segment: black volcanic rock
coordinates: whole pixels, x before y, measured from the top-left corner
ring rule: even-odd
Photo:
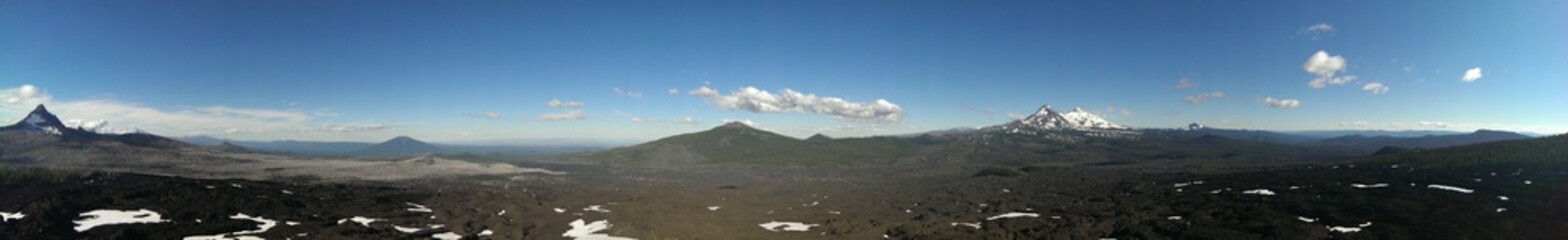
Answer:
[[[808,141],[818,142],[823,141],[830,141],[834,139],[820,133],[811,136],[806,139]]]
[[[405,136],[399,136],[389,140],[369,147],[356,152],[357,155],[376,156],[404,156],[437,153],[441,151],[439,147]]]

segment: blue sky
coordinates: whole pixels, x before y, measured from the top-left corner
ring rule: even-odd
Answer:
[[[759,127],[801,137],[820,132],[835,136],[890,134],[998,124],[1009,121],[1009,114],[1029,114],[1042,104],[1090,109],[1120,124],[1141,127],[1174,127],[1196,122],[1218,127],[1281,130],[1344,129],[1432,129],[1466,131],[1481,128],[1553,133],[1568,132],[1568,127],[1568,32],[1568,3],[1557,1],[1326,1],[1221,3],[1213,1],[686,1],[492,1],[0,1],[0,120],[14,121],[39,102],[63,116],[168,135],[206,134],[236,139],[379,140],[402,134],[435,141],[532,138],[647,139],[706,129],[728,120],[751,120]],[[777,96],[786,89],[844,102],[807,101],[780,110],[759,108],[757,94],[735,94],[748,86]],[[1318,66],[1323,76],[1307,71],[1310,59],[1321,50],[1329,60]],[[1222,95],[1197,104],[1183,98],[1216,92]],[[1319,78],[1344,82],[1315,88],[1308,83]],[[1462,82],[1467,70],[1480,68],[1481,78]],[[577,107],[549,107],[550,100],[582,103]],[[1297,101],[1294,107],[1264,103],[1268,99]],[[874,110],[879,99],[898,108]],[[697,89],[712,89],[718,94],[695,94]]]

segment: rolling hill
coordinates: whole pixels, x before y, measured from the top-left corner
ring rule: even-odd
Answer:
[[[612,149],[573,157],[575,160],[609,164],[660,167],[690,165],[729,164],[797,165],[876,163],[894,162],[913,152],[915,147],[905,141],[894,138],[831,139],[823,137],[807,141],[757,129],[741,123],[731,122],[706,131],[677,135],[633,146]]]

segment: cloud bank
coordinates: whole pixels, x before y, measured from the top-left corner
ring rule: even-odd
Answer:
[[[221,106],[189,107],[173,109],[160,109],[132,103],[110,100],[54,101],[43,88],[28,84],[0,90],[0,114],[19,116],[30,111],[38,104],[46,104],[54,114],[65,118],[75,126],[94,129],[103,132],[119,133],[141,130],[164,135],[231,134],[281,134],[285,137],[299,137],[291,134],[328,134],[372,132],[395,128],[395,125],[372,123],[346,124],[325,122],[320,117],[338,115],[324,110],[310,111],[290,109],[244,108]],[[109,127],[108,122],[115,122],[114,127]]]
[[[687,92],[690,95],[702,97],[707,102],[721,109],[739,109],[759,113],[778,113],[789,112],[822,114],[834,116],[839,119],[855,121],[876,122],[901,122],[903,111],[901,107],[883,99],[878,99],[872,102],[850,102],[838,97],[829,97],[800,92],[790,89],[785,89],[776,94],[748,86],[735,91],[728,95],[724,95],[713,89],[704,86]]]

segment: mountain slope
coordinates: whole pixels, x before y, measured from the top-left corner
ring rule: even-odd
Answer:
[[[693,165],[724,164],[803,165],[876,163],[893,162],[913,151],[914,147],[904,141],[893,138],[842,139],[820,138],[807,141],[753,128],[744,124],[732,122],[706,131],[677,135],[633,146],[611,149],[606,151],[578,156],[575,160],[609,164],[661,167]]]
[[[430,144],[405,136],[399,136],[389,140],[366,148],[355,152],[356,155],[371,156],[406,156],[441,152],[440,148]]]
[[[1043,105],[1033,114],[1024,118],[1014,121],[1018,125],[1044,129],[1120,129],[1124,128],[1079,108],[1074,108],[1072,111],[1064,113],[1058,112],[1049,105]]]

